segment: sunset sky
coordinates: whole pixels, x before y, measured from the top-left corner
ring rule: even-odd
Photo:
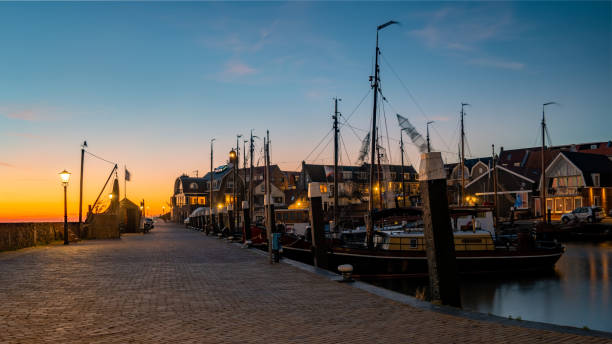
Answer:
[[[508,149],[538,145],[542,103],[553,100],[561,104],[547,109],[552,145],[612,140],[611,2],[522,2],[376,3],[367,2],[95,3],[0,3],[0,221],[59,220],[62,215],[62,192],[58,173],[65,168],[73,173],[69,189],[69,213],[72,220],[78,212],[78,184],[81,141],[87,140],[91,152],[119,164],[121,181],[125,164],[133,177],[126,190],[132,201],[147,200],[152,214],[159,214],[171,195],[174,179],[182,173],[203,175],[210,167],[209,140],[215,138],[215,165],[223,164],[238,134],[247,135],[252,128],[260,138],[270,129],[273,162],[288,170],[299,170],[299,164],[331,129],[332,97],[341,97],[340,110],[351,126],[343,126],[342,164],[354,163],[372,112],[371,94],[353,111],[369,90],[368,76],[372,74],[376,26],[392,19],[402,23],[381,31],[381,73],[386,123],[380,122],[384,146],[390,145],[391,162],[399,163],[397,112],[406,117],[425,133],[425,121],[433,119],[432,143],[450,163],[457,157],[459,103],[468,102],[466,126],[469,157],[490,156],[491,143]],[[85,167],[85,209],[95,198],[113,165],[87,156]],[[309,155],[309,162],[332,163],[332,146]],[[410,145],[407,158],[418,168],[418,152]]]

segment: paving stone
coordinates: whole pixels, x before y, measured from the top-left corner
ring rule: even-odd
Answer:
[[[341,283],[337,283],[285,264],[269,265],[266,258],[232,245],[176,225],[162,224],[146,235],[128,235],[118,240],[85,241],[67,246],[44,247],[0,254],[0,343],[39,343],[48,342],[71,343],[378,343],[555,343],[607,343],[608,339],[512,326],[463,318],[416,308],[377,296]]]

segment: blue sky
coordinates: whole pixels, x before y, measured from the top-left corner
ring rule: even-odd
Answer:
[[[372,72],[376,26],[393,18],[402,24],[386,28],[381,34],[381,73],[392,162],[400,161],[395,139],[400,135],[394,115],[398,111],[424,132],[426,119],[436,120],[431,136],[434,147],[447,153],[449,162],[456,154],[458,113],[462,102],[472,103],[465,121],[471,157],[489,155],[491,144],[512,148],[536,145],[542,103],[553,99],[562,105],[548,108],[548,121],[553,145],[612,139],[611,2],[340,2],[114,3],[0,3],[0,145],[0,169],[16,172],[38,163],[56,169],[68,163],[78,167],[78,144],[86,138],[94,151],[139,170],[134,175],[151,175],[152,180],[169,184],[178,173],[209,169],[208,141],[215,136],[218,150],[216,163],[221,163],[238,133],[247,134],[252,127],[260,137],[269,128],[272,139],[272,159],[288,169],[295,169],[331,127],[332,97],[342,98],[340,109],[346,119],[369,90],[368,77]],[[343,127],[343,163],[354,162],[371,114],[371,94],[348,120],[352,127]],[[331,145],[327,150],[310,156],[331,163]],[[408,150],[409,160],[418,165],[418,153],[412,148]]]

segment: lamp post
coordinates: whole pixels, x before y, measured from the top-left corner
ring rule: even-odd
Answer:
[[[67,210],[67,188],[69,181],[71,173],[66,170],[63,170],[63,171],[59,173],[63,187],[64,187],[64,245],[69,245],[68,234]]]
[[[232,149],[229,154],[230,162],[232,165],[232,180],[233,184],[232,189],[232,199],[231,201],[232,209],[231,213],[228,213],[230,224],[230,229],[233,235],[236,224],[236,213],[237,209],[236,198],[236,182],[238,153],[236,147],[236,150]],[[237,139],[237,146],[238,144],[238,137]]]

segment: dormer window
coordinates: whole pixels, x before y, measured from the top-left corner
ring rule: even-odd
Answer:
[[[192,182],[191,184],[190,182],[190,190],[197,190],[198,188],[198,184],[196,182]]]
[[[592,173],[591,175],[594,187],[599,187],[600,185],[600,174],[598,173]]]

